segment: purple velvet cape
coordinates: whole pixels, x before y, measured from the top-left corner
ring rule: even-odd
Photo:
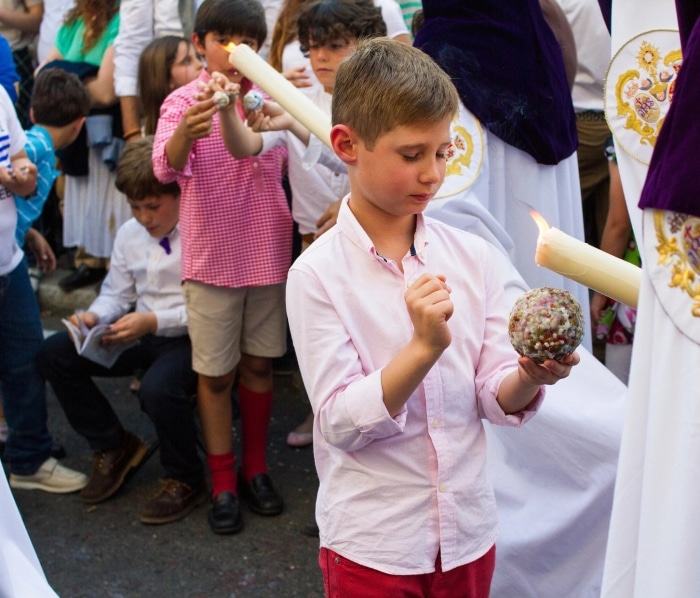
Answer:
[[[507,143],[528,153],[539,163],[553,165],[570,156],[578,144],[574,111],[560,47],[544,18],[538,0],[423,0],[425,24],[417,34],[414,45],[427,53],[450,75],[464,104],[489,131]]]
[[[654,208],[678,212],[700,217],[700,150],[698,146],[700,139],[700,37],[700,3],[696,0],[676,0],[677,12],[683,57],[683,63],[678,76],[673,99],[655,146],[639,204],[640,208]]]

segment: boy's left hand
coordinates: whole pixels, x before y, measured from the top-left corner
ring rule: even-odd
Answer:
[[[254,132],[264,132],[286,130],[290,128],[295,122],[294,118],[276,102],[265,100],[261,109],[256,111],[247,112],[247,123]]]
[[[572,368],[579,363],[580,358],[577,352],[576,351],[559,361],[550,359],[546,360],[540,365],[528,357],[520,356],[518,360],[519,367],[518,370],[520,377],[523,381],[533,385],[550,385],[554,384],[560,380],[569,376]]]
[[[109,333],[105,334],[102,338],[103,345],[125,344],[135,341],[147,334],[157,332],[157,316],[153,313],[133,312],[126,315],[110,325]]]

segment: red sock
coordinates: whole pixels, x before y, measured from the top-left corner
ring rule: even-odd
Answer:
[[[227,490],[237,496],[237,483],[235,473],[235,457],[233,452],[217,455],[207,454],[207,461],[210,473],[212,488],[212,496],[216,496],[222,492]]]
[[[262,393],[258,393],[239,385],[238,393],[241,421],[242,460],[241,473],[244,479],[249,480],[254,476],[260,473],[267,473],[266,453],[268,430],[271,413],[273,395],[272,390]]]

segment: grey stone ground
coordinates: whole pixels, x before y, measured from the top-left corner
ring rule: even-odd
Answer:
[[[275,397],[268,455],[271,476],[286,502],[285,512],[280,517],[264,518],[251,513],[244,505],[244,530],[235,536],[217,536],[210,531],[206,519],[208,505],[202,504],[185,520],[162,526],[146,526],[138,522],[140,510],[155,487],[161,472],[158,451],[116,496],[104,503],[94,506],[84,505],[78,495],[53,495],[37,491],[14,491],[15,498],[49,582],[62,598],[136,598],[323,597],[321,574],[317,564],[318,540],[303,535],[301,531],[313,508],[317,481],[311,448],[291,449],[285,443],[286,434],[307,414],[294,375],[279,372],[275,377]],[[62,272],[42,283],[40,293],[45,329],[61,330],[60,317],[88,304],[94,294],[93,288],[66,295],[55,289],[55,280],[66,272]],[[63,463],[89,473],[91,457],[87,443],[70,428],[50,388],[48,398],[50,429],[56,440],[64,445],[68,454]],[[148,441],[155,439],[154,429],[128,390],[129,378],[100,382],[127,427]]]

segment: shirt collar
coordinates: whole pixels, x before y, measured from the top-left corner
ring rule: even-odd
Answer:
[[[378,259],[384,259],[377,252],[375,246],[350,209],[348,203],[350,196],[349,193],[342,201],[338,215],[337,224],[344,235],[364,252]],[[426,249],[429,243],[427,234],[428,230],[425,223],[425,217],[421,212],[417,216],[416,227],[411,254],[415,255],[421,262],[425,263]]]

